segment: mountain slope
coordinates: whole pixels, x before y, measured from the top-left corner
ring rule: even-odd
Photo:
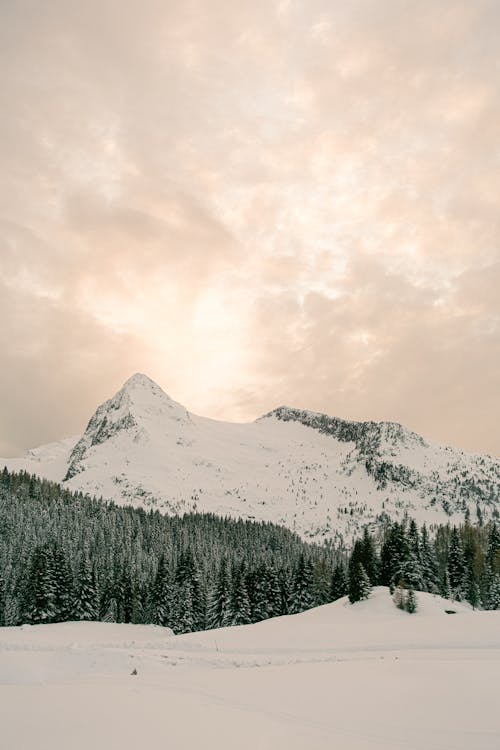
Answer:
[[[407,512],[421,522],[440,522],[469,513],[487,518],[499,512],[500,462],[490,457],[469,455],[448,447],[434,445],[396,423],[351,422],[305,411],[281,407],[250,424],[225,423],[196,416],[174,401],[145,375],[136,374],[110,399],[97,409],[81,438],[74,438],[27,452],[23,459],[4,459],[1,463],[12,469],[22,469],[63,482],[69,489],[80,490],[125,504],[150,507],[172,513],[196,510],[281,523],[307,537],[316,539],[338,537],[350,540],[363,524],[376,522],[386,514],[395,519]]]

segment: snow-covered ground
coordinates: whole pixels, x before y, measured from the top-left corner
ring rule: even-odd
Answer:
[[[498,709],[498,678],[500,674],[500,612],[472,612],[469,607],[426,594],[418,594],[418,612],[413,616],[396,609],[386,588],[376,588],[368,601],[351,606],[345,599],[304,613],[252,625],[173,637],[168,630],[151,626],[79,623],[0,629],[0,746],[9,750],[128,750],[133,748],[287,750],[314,748],[350,750],[461,750],[497,750],[500,746],[500,713]],[[457,614],[446,614],[444,609],[454,609]]]

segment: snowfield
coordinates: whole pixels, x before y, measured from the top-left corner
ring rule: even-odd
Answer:
[[[168,629],[152,626],[93,623],[68,623],[0,629],[0,699],[1,747],[10,750],[123,750],[154,747],[178,750],[202,748],[264,750],[319,748],[350,750],[461,750],[497,750],[500,746],[500,713],[498,709],[498,680],[500,673],[500,612],[473,612],[470,607],[419,592],[417,613],[412,616],[395,608],[387,588],[377,587],[368,600],[351,606],[346,599],[297,615],[278,618],[253,625],[175,636]]]

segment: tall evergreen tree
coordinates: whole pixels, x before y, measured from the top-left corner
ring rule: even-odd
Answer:
[[[332,576],[330,590],[330,600],[334,601],[344,596],[348,593],[347,578],[344,566],[338,563],[335,568]]]
[[[370,581],[371,585],[375,585],[378,583],[379,575],[379,563],[376,552],[373,538],[366,527],[365,527],[361,544],[361,552],[360,561]]]
[[[250,604],[246,584],[245,570],[243,565],[235,564],[232,571],[231,595],[230,608],[230,625],[243,625],[251,622],[251,617]]]
[[[76,620],[96,620],[98,615],[98,593],[95,578],[87,552],[83,552],[82,556],[77,579],[77,584],[72,605],[72,617]]]
[[[6,596],[6,591],[5,580],[0,572],[0,626],[6,625],[5,618]]]
[[[457,527],[453,527],[451,531],[450,538],[448,560],[448,570],[452,597],[459,601],[463,599],[465,594],[466,582],[465,576],[466,570],[463,547]]]
[[[297,613],[302,612],[314,606],[314,602],[312,592],[313,570],[310,561],[306,559],[304,555],[300,556],[294,575],[290,609],[290,613]]]
[[[30,564],[24,594],[23,619],[27,622],[33,624],[49,623],[53,621],[56,614],[55,599],[56,588],[53,571],[53,563],[50,545],[46,545],[35,547]]]
[[[368,598],[371,590],[371,583],[362,563],[357,562],[349,566],[349,573],[348,594],[350,603],[352,604],[358,601]]]
[[[352,556],[349,564],[348,587],[348,595],[350,603],[352,604],[363,599],[368,598],[371,588],[371,584],[367,574],[362,563],[358,561],[355,556]]]
[[[231,583],[228,568],[228,560],[224,557],[221,561],[218,573],[212,593],[208,611],[207,624],[209,628],[218,628],[228,626],[231,620]]]
[[[408,544],[403,524],[395,523],[386,531],[386,536],[381,549],[381,570],[380,581],[382,585],[388,586],[392,583],[397,583],[402,577],[403,570],[403,565],[409,554],[408,548]]]
[[[67,620],[71,614],[73,579],[64,549],[59,544],[54,544],[51,551],[52,557],[52,572],[54,584],[54,620],[59,622]]]
[[[421,568],[423,585],[423,589],[432,593],[438,593],[439,589],[438,582],[438,576],[437,563],[435,557],[429,538],[427,528],[424,523],[421,532]]]
[[[170,577],[165,555],[161,554],[153,584],[151,588],[148,604],[148,614],[151,623],[158,625],[165,626],[169,626],[170,610]]]

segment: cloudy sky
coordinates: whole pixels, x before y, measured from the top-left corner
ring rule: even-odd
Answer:
[[[499,0],[251,0],[46,0],[4,0],[0,7],[1,106],[0,257],[0,455],[12,455],[34,445],[80,432],[98,403],[113,394],[133,371],[145,372],[193,412],[230,420],[250,420],[282,403],[353,419],[397,420],[436,441],[499,455],[500,372],[500,59],[498,51]]]

